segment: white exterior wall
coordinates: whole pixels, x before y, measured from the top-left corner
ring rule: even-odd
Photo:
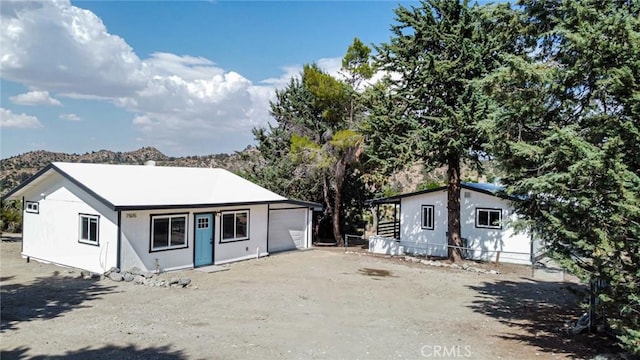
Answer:
[[[488,261],[495,261],[497,252],[501,251],[499,262],[530,264],[530,253],[531,239],[527,233],[515,233],[512,223],[517,217],[509,200],[465,189],[461,190],[461,229],[462,237],[467,239],[468,245],[472,250],[469,255],[474,259]],[[478,228],[475,223],[476,208],[502,209],[502,229]],[[469,197],[465,197],[465,192],[469,193]]]
[[[368,240],[369,245],[368,250],[373,253],[379,254],[392,255],[396,256],[399,255],[403,255],[405,252],[403,247],[398,240],[391,238],[376,235],[374,236],[370,236]]]
[[[146,270],[154,272],[157,270],[164,271],[168,271],[193,267],[193,216],[189,210],[175,209],[173,210],[131,211],[123,211],[121,217],[121,269],[127,269],[136,266]],[[151,252],[151,215],[168,215],[171,214],[188,214],[186,228],[188,247],[184,248]],[[158,270],[156,267],[156,260],[157,258]]]
[[[261,205],[219,208],[223,211],[228,210],[238,210],[249,209],[249,240],[224,243],[220,243],[221,233],[221,217],[217,215],[215,220],[216,226],[214,237],[214,264],[221,264],[241,260],[254,258],[268,255],[267,248],[267,243],[268,205]]]
[[[277,214],[277,211],[296,210],[304,211],[304,215],[305,223],[303,224],[303,228],[300,234],[295,234],[302,236],[302,243],[300,248],[308,248],[312,247],[313,231],[313,209],[306,207],[301,206],[297,206],[287,203],[282,203],[278,204],[272,204],[269,206],[270,212],[269,223],[269,229],[270,233],[273,233],[272,228],[274,226],[273,217],[272,219],[273,214]],[[275,241],[270,238],[269,241]],[[269,244],[270,248],[272,246],[270,242]]]
[[[313,240],[313,209],[305,207],[300,206],[300,208],[306,210],[306,220],[307,220],[305,232],[304,234],[305,238],[303,248],[310,248],[314,245],[312,244]],[[272,210],[294,208],[298,207],[289,203],[278,203],[276,204],[272,204],[268,207]]]
[[[307,222],[306,241],[305,248],[311,248],[313,245],[313,209],[308,209],[307,212]]]
[[[47,178],[40,184],[33,189],[25,193],[24,201],[37,201],[39,205],[39,214],[23,211],[23,256],[33,258],[38,260],[91,271],[97,273],[101,273],[116,265],[117,261],[117,213],[104,205],[62,176],[56,174]],[[79,214],[99,215],[99,225],[98,246],[78,242],[80,227],[80,221]]]
[[[410,254],[443,257],[447,257],[447,239],[446,235],[447,229],[447,196],[446,191],[436,191],[419,195],[402,198],[400,206],[400,243],[406,253]],[[422,205],[434,205],[434,230],[422,229]]]
[[[160,271],[170,271],[179,269],[190,268],[194,267],[194,222],[195,214],[204,213],[217,213],[221,211],[249,210],[249,240],[223,243],[220,242],[221,226],[221,215],[214,216],[214,264],[219,264],[246,259],[256,258],[259,250],[259,256],[267,256],[267,205],[253,205],[251,206],[224,207],[189,209],[165,210],[123,211],[121,219],[122,236],[121,243],[122,268],[127,269],[133,266],[137,266],[148,271],[156,271],[157,263]],[[187,229],[187,248],[151,252],[151,215],[168,215],[170,214],[188,214]]]
[[[500,262],[530,264],[531,239],[528,233],[516,233],[513,228],[512,223],[517,217],[509,200],[463,188],[461,192],[461,236],[467,239],[471,258],[486,261],[495,261],[498,251],[500,251]],[[400,244],[407,254],[447,257],[447,231],[448,224],[447,201],[447,193],[443,190],[401,198],[400,215],[401,226],[400,231]],[[502,209],[503,229],[478,228],[475,224],[476,208]],[[422,229],[422,205],[434,205],[434,230]],[[464,193],[470,193],[467,198]]]

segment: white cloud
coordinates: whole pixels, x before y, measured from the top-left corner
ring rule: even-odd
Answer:
[[[73,113],[67,113],[59,115],[59,119],[70,121],[78,121],[83,120],[79,116]]]
[[[237,73],[224,70],[206,58],[160,52],[152,53],[148,58],[140,59],[122,37],[110,34],[100,18],[90,11],[74,6],[67,0],[25,2],[21,1],[4,0],[0,12],[0,39],[3,49],[0,59],[0,77],[40,90],[48,96],[48,92],[54,92],[60,96],[88,101],[107,101],[132,113],[132,125],[139,133],[139,137],[148,143],[161,144],[167,147],[163,151],[186,154],[240,149],[252,142],[251,128],[267,124],[271,118],[269,114],[269,100],[273,100],[275,88],[284,88],[292,77],[300,72],[301,66],[284,67],[282,76],[256,84]],[[318,59],[318,65],[334,76],[340,67],[340,58]],[[73,120],[72,114],[66,114],[66,120]]]
[[[63,92],[75,92],[88,95],[107,96],[133,94],[135,90],[144,86],[145,69],[131,47],[122,38],[108,33],[100,18],[91,12],[71,5],[68,1],[3,1],[2,17],[0,25],[0,39],[3,45],[3,54],[0,59],[3,78],[38,88]]]
[[[145,65],[149,67],[150,71],[154,74],[164,76],[170,76],[174,75],[186,80],[194,80],[206,78],[224,74],[224,70],[215,66],[213,62],[205,58],[189,56],[179,56],[174,54],[161,52],[154,52],[150,58],[144,61]]]
[[[108,101],[135,114],[133,125],[147,141],[168,144],[176,147],[187,147],[198,142],[192,140],[208,137],[210,143],[231,149],[245,147],[252,139],[250,131],[253,126],[266,124],[269,118],[268,103],[275,89],[268,84],[254,84],[239,74],[223,70],[210,60],[200,57],[157,52],[142,60],[123,39],[108,32],[101,19],[91,12],[74,6],[67,0],[51,2],[3,1],[0,23],[0,40],[4,46],[0,60],[0,74],[2,78],[47,91],[54,91],[61,96],[92,101]]]
[[[282,68],[282,75],[276,78],[269,78],[262,81],[262,83],[268,85],[277,89],[281,89],[286,87],[290,83],[291,78],[295,77],[299,78],[299,76],[302,70],[302,66],[288,66]]]
[[[41,105],[62,106],[60,101],[51,97],[48,91],[32,91],[25,93],[14,96],[8,97],[14,104],[32,106]]]
[[[341,77],[340,71],[342,64],[342,58],[321,58],[316,62],[319,67],[330,75],[337,77]]]
[[[23,114],[16,114],[9,110],[4,108],[0,108],[0,127],[4,127],[23,128],[39,128],[43,126],[36,117],[22,113]]]
[[[277,89],[282,89],[288,86],[292,77],[299,78],[300,74],[303,70],[303,66],[299,65],[294,65],[290,66],[282,67],[282,75],[278,77],[265,79],[261,83],[268,85]],[[343,75],[340,74],[341,64],[341,58],[322,58],[315,62],[319,68],[331,75],[339,78]]]
[[[151,125],[152,123],[152,122],[148,116],[144,115],[140,116],[136,116],[133,120],[133,124],[136,125],[143,125],[141,126],[147,125]]]

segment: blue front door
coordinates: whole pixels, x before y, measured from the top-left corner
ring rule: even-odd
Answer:
[[[213,228],[214,226],[212,214],[197,214],[195,217],[195,243],[194,266],[201,266],[213,264]]]

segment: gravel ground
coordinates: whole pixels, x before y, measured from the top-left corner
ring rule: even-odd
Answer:
[[[231,264],[228,271],[209,274],[194,270],[159,275],[163,278],[182,276],[193,280],[188,288],[161,288],[114,282],[108,279],[83,280],[77,270],[34,262],[27,263],[20,258],[20,241],[1,241],[1,339],[2,359],[387,359],[456,358],[485,359],[540,359],[589,358],[598,353],[607,351],[600,340],[586,335],[570,335],[568,323],[577,317],[574,306],[584,288],[571,281],[552,281],[549,274],[531,279],[530,268],[501,265],[499,274],[479,274],[457,269],[431,267],[390,258],[345,253],[339,249],[321,249],[284,253],[260,259]]]

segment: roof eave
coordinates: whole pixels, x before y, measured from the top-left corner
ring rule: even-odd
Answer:
[[[151,210],[174,209],[189,209],[210,208],[219,207],[242,206],[266,204],[291,203],[310,208],[316,211],[320,211],[323,209],[322,205],[316,203],[297,200],[281,199],[283,200],[262,200],[237,202],[215,203],[185,204],[170,204],[136,205],[118,205],[114,206],[114,210],[119,211],[134,211]]]
[[[17,200],[15,199],[10,199],[15,195],[45,173],[54,167],[52,163],[51,163],[24,181],[4,195],[2,197],[2,201],[9,200]]]
[[[99,201],[112,210],[117,210],[115,205],[101,196],[91,189],[58,167],[52,164],[53,168],[57,171],[64,177],[68,180]]]
[[[367,201],[370,204],[389,204],[396,203],[403,198],[425,194],[440,191],[447,190],[447,186],[443,186],[437,188],[417,191],[409,193],[401,194],[383,198],[372,199]],[[514,201],[515,200],[519,200],[501,191],[496,191],[496,192],[475,187],[467,185],[468,184],[461,183],[461,188],[492,196]]]
[[[50,170],[53,170],[96,199],[112,210],[116,210],[116,206],[67,173],[54,164],[56,163],[51,163],[39,171],[14,189],[9,192],[2,197],[2,201],[3,200],[9,199],[18,193],[27,186]]]
[[[437,188],[421,190],[409,193],[401,194],[388,197],[374,199],[368,200],[372,204],[390,204],[399,201],[403,198],[408,197],[430,193],[439,191],[446,190],[447,186],[443,186]]]
[[[291,203],[293,204],[302,206],[307,207],[315,211],[322,211],[324,210],[324,206],[322,204],[313,202],[295,199],[287,199],[283,200],[272,202],[273,204],[278,203]]]

